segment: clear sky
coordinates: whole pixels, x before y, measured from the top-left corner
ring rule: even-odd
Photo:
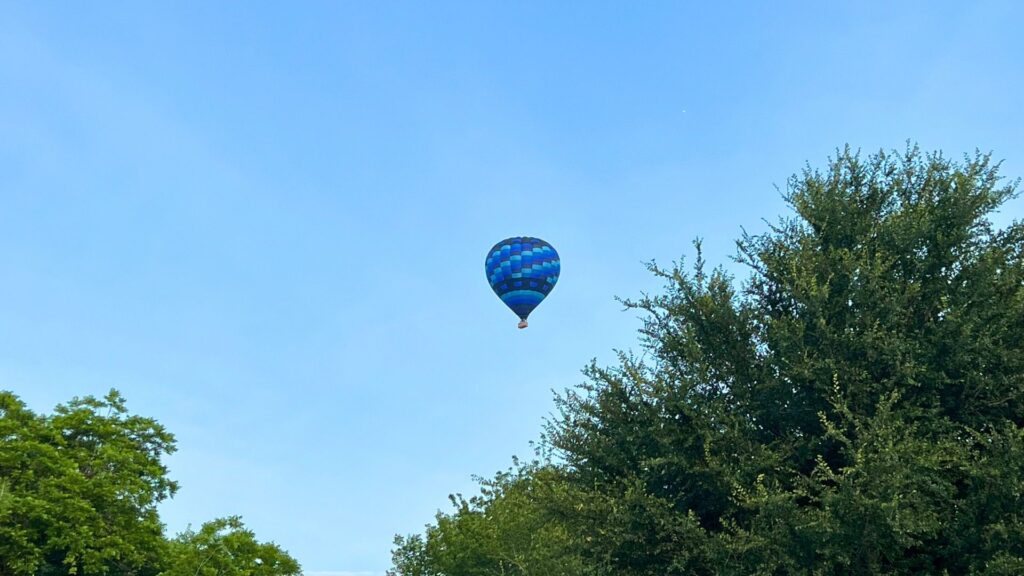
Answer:
[[[742,227],[755,232],[786,211],[778,189],[807,163],[820,168],[837,147],[902,149],[908,139],[956,157],[979,148],[1004,160],[1004,175],[1023,177],[1024,2],[997,2],[321,2],[0,2],[0,383],[42,413],[74,396],[121,389],[134,412],[155,417],[177,435],[179,451],[167,460],[182,489],[160,509],[171,532],[218,516],[239,514],[261,539],[279,542],[312,574],[381,574],[388,566],[392,535],[420,531],[453,492],[472,492],[472,474],[489,475],[529,452],[553,406],[551,390],[576,385],[589,358],[611,364],[614,350],[635,347],[638,319],[614,300],[659,287],[641,263],[693,257],[692,240],[702,236],[710,263],[727,263]],[[523,332],[484,281],[483,262],[490,245],[513,234],[539,236],[562,254],[563,278]],[[1024,216],[1024,203],[1015,199],[999,218]]]

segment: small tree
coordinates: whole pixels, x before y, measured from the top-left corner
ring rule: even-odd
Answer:
[[[229,517],[204,523],[198,532],[187,530],[171,541],[168,557],[169,569],[160,576],[301,576],[300,564],[274,543],[258,543],[253,532],[247,529],[238,517]]]
[[[569,531],[549,513],[556,508],[551,502],[566,498],[564,482],[558,469],[531,463],[497,474],[493,480],[483,480],[480,495],[467,499],[460,495],[450,496],[455,511],[436,515],[436,524],[427,527],[425,535],[400,536],[395,539],[392,576],[577,576],[583,573],[581,561]]]

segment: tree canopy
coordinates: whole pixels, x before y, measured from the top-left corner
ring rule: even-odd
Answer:
[[[551,456],[514,477],[499,475],[494,482],[527,485],[543,477],[544,493],[495,491],[485,482],[482,500],[455,500],[455,512],[441,513],[424,534],[397,539],[394,573],[402,575],[545,574],[543,570],[501,559],[536,548],[535,530],[509,531],[508,527],[537,517],[558,543],[565,574],[656,576],[692,574],[1024,574],[1024,226],[1019,221],[997,230],[990,217],[1016,194],[1016,182],[1005,182],[988,155],[976,154],[959,162],[913,148],[863,157],[845,148],[821,171],[808,168],[790,179],[785,198],[795,213],[770,225],[766,233],[740,236],[736,260],[749,274],[738,280],[722,267],[708,269],[699,247],[692,266],[650,267],[666,283],[662,293],[623,302],[644,315],[639,355],[621,354],[615,367],[588,366],[585,383],[556,396],[557,416],[544,428],[542,450]],[[508,539],[460,538],[468,533],[506,534]]]
[[[121,576],[233,575],[242,576],[294,576],[300,574],[298,563],[275,545],[259,543],[238,518],[218,519],[204,525],[198,533],[189,530],[173,539],[166,538],[156,505],[174,495],[178,485],[170,479],[162,458],[175,450],[174,437],[153,419],[129,414],[123,397],[114,390],[101,399],[91,397],[78,398],[56,407],[52,415],[36,415],[14,394],[0,390],[0,576],[112,575]]]

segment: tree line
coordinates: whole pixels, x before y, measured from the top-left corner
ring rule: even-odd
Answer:
[[[543,427],[534,457],[481,481],[478,495],[456,495],[421,533],[396,536],[391,576],[601,576],[937,574],[1024,575],[1024,223],[995,227],[991,217],[1017,194],[1017,181],[1007,182],[989,155],[976,154],[957,161],[911,148],[864,157],[845,148],[821,171],[808,168],[789,179],[785,198],[793,213],[770,224],[764,233],[739,237],[735,259],[747,273],[742,279],[704,262],[699,242],[693,264],[649,267],[665,283],[662,292],[622,302],[643,316],[638,355],[622,352],[613,366],[586,366],[583,383],[555,395],[555,415]],[[129,413],[120,393],[74,399],[46,415],[33,413],[14,393],[0,391],[0,576],[297,576],[300,564],[274,543],[260,542],[238,517],[215,519],[171,537],[166,534],[156,508],[178,490],[161,459],[175,451],[175,437],[154,420]]]

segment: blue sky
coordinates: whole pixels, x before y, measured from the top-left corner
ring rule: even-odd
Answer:
[[[167,461],[183,489],[160,509],[171,532],[222,515],[239,514],[260,538],[282,544],[312,573],[381,574],[388,566],[392,535],[420,531],[453,492],[472,492],[472,474],[488,475],[529,452],[553,406],[551,390],[576,385],[589,358],[610,364],[614,350],[635,347],[638,319],[613,300],[658,288],[641,263],[693,257],[692,240],[702,236],[708,261],[727,264],[742,226],[753,232],[786,211],[777,188],[807,163],[821,167],[837,147],[902,149],[908,139],[956,157],[979,148],[1002,160],[1006,177],[1024,176],[1021,2],[704,3],[312,2],[308,3],[195,2],[0,3],[0,381],[43,413],[74,396],[121,389],[133,411],[155,417],[177,435],[179,451]],[[562,254],[563,278],[523,332],[486,285],[482,264],[489,246],[513,234],[539,236]],[[1024,203],[1015,199],[999,217],[1005,222],[1024,215]]]

